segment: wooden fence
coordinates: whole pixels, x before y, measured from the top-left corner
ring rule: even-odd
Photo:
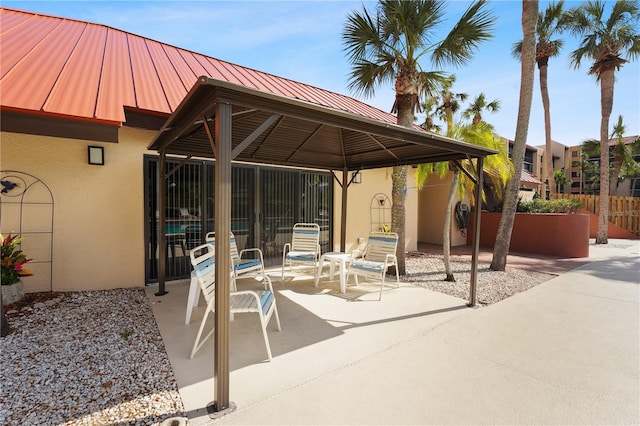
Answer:
[[[609,221],[614,224],[632,233],[637,236],[640,236],[640,197],[609,196]],[[599,212],[599,195],[563,194],[558,194],[558,198],[577,199],[582,203],[582,208],[591,212],[598,216]]]

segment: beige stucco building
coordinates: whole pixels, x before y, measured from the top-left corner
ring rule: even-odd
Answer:
[[[124,126],[119,129],[119,143],[101,143],[95,141],[1,132],[0,168],[7,179],[22,184],[10,176],[17,176],[14,170],[33,176],[45,185],[48,191],[33,186],[24,205],[10,205],[3,197],[1,224],[3,233],[25,231],[24,251],[33,260],[28,267],[35,275],[24,279],[27,291],[59,291],[137,287],[145,285],[145,230],[143,168],[143,156],[158,154],[145,150],[156,132]],[[349,188],[346,249],[351,251],[358,243],[358,238],[365,238],[377,224],[379,210],[371,207],[381,193],[390,199],[391,187],[390,168],[362,171],[362,184],[352,184]],[[406,250],[416,250],[418,238],[418,190],[411,190],[407,192]],[[333,191],[334,219],[333,234],[334,250],[338,250],[341,190],[336,184]],[[87,146],[102,146],[104,150],[104,166],[87,164]],[[8,194],[19,198],[22,188],[16,188]],[[428,223],[435,223],[435,219],[425,218]],[[410,168],[409,181],[413,179]],[[51,206],[47,201],[51,196]],[[431,201],[422,201],[428,205]]]
[[[200,74],[237,84],[250,84],[255,88],[282,96],[302,99],[382,123],[395,124],[396,117],[346,96],[242,67],[101,25],[0,8],[3,21],[2,56],[5,72],[1,79],[3,95],[0,99],[0,179],[3,185],[0,195],[0,232],[23,234],[22,250],[33,260],[28,264],[34,275],[24,279],[26,291],[62,291],[138,287],[153,283],[159,254],[154,223],[157,216],[157,176],[149,164],[158,161],[158,153],[147,149],[168,117],[176,109]],[[350,251],[375,230],[391,225],[391,167],[361,171],[361,183],[352,183],[348,189],[345,250]],[[416,251],[419,242],[441,244],[448,182],[434,178],[421,188],[416,187],[413,167],[408,168],[406,197],[405,250]],[[314,179],[328,187],[332,215],[315,211],[327,225],[324,250],[339,250],[342,191],[330,172],[312,171]],[[175,269],[174,279],[187,279],[189,274],[187,237],[175,239],[165,257],[188,268]],[[205,218],[206,205],[174,205],[181,216],[175,223]],[[199,185],[207,184],[207,172],[200,177],[182,180],[184,190],[207,197]],[[296,169],[237,164],[260,175],[269,172],[285,173]],[[252,204],[271,196],[257,185],[244,196]],[[98,147],[103,153],[103,164],[90,164],[89,147]],[[187,161],[200,171],[214,165],[210,159],[191,158]],[[467,242],[453,221],[452,245]],[[245,216],[259,224],[264,213],[254,207]],[[283,197],[300,197],[299,181]],[[259,230],[253,237],[256,245],[263,244]],[[287,220],[302,217],[287,213]],[[148,49],[122,49],[125,45]],[[270,264],[279,264],[275,254]],[[151,67],[162,72],[149,74]]]

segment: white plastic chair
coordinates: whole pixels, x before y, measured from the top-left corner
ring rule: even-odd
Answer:
[[[231,239],[230,243],[231,257],[233,265],[233,269],[235,277],[238,278],[242,275],[252,274],[250,276],[258,276],[256,275],[265,276],[264,267],[264,263],[262,250],[258,248],[252,248],[244,249],[239,252],[237,246],[235,237],[233,233],[231,233]],[[246,257],[244,256],[251,253],[255,253],[254,258]],[[265,280],[265,290],[267,289]]]
[[[204,314],[190,356],[191,360],[196,353],[213,333],[213,329],[202,338],[202,334],[209,314],[215,311],[215,249],[212,244],[208,243],[193,249],[190,254],[192,264],[198,283],[207,302],[207,306]],[[242,313],[255,313],[259,316],[268,358],[270,361],[272,357],[266,328],[271,318],[275,314],[278,331],[282,330],[277,310],[275,297],[269,276],[263,276],[269,289],[264,291],[230,291],[230,311],[231,315]],[[230,270],[230,277],[233,289],[235,278],[234,273]]]
[[[315,277],[319,258],[321,253],[319,241],[320,233],[320,228],[318,224],[314,223],[296,223],[293,228],[291,243],[286,243],[283,248],[282,279],[284,279],[285,266],[289,266],[290,272],[293,265],[300,265],[311,266],[313,269],[313,274]]]
[[[350,274],[354,274],[356,285],[358,285],[358,275],[379,279],[381,281],[379,297],[378,300],[381,300],[382,290],[385,283],[385,279],[387,270],[390,266],[395,266],[396,270],[396,288],[399,288],[399,278],[397,272],[398,267],[397,262],[396,251],[398,243],[398,234],[394,233],[380,232],[374,232],[369,235],[368,241],[365,247],[362,251],[357,249],[352,252],[352,259],[347,274],[347,282]]]
[[[199,304],[200,295],[201,291],[200,286],[198,282],[198,278],[194,269],[192,269],[190,277],[190,283],[187,302],[185,321],[186,325],[190,324],[190,319],[193,311]],[[207,243],[215,245],[215,232],[210,232],[206,234],[205,239]],[[197,243],[191,250],[195,249],[195,247],[199,246]],[[230,289],[235,292],[236,288],[234,287]],[[235,285],[235,281],[233,281],[231,285]]]

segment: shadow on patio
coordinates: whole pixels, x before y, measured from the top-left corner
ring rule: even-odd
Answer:
[[[321,278],[319,286],[315,289],[312,276],[286,276],[284,281],[280,281],[280,268],[269,272],[272,279],[283,331],[277,332],[274,318],[267,327],[273,358],[271,362],[267,361],[259,320],[255,314],[237,314],[230,326],[230,399],[241,409],[300,385],[316,379],[434,329],[440,325],[469,312],[464,300],[403,283],[399,288],[385,287],[381,301],[376,301],[380,284],[361,281],[359,286],[348,286],[346,295],[341,294],[338,280],[330,281],[325,277]],[[156,288],[148,287],[147,292],[170,359],[186,412],[192,417],[206,416],[206,406],[214,400],[213,362],[213,337],[208,341],[192,360],[188,359],[204,310],[203,298],[194,312],[189,325],[184,324],[188,285],[188,281],[168,284],[169,294],[159,297],[154,295]],[[252,279],[238,280],[238,289],[261,288],[261,283]],[[214,324],[211,318],[206,330]]]

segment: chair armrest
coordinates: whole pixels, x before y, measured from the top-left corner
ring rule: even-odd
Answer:
[[[239,291],[234,291],[230,292],[230,296],[239,295],[245,295],[243,294],[251,295],[255,296],[258,301],[258,295],[255,291],[251,290],[241,290]]]
[[[283,253],[286,253],[288,251],[291,251],[291,243],[285,243],[285,245],[283,247]],[[288,247],[288,250],[287,249]]]
[[[353,251],[352,249],[351,255],[352,259],[354,259],[358,258],[363,257],[364,252],[363,251],[363,250],[358,249],[354,249]]]
[[[239,258],[242,259],[244,253],[257,252],[261,263],[264,264],[263,258],[263,254],[261,249],[257,248],[248,248],[250,249],[245,249],[241,250],[239,254]]]

